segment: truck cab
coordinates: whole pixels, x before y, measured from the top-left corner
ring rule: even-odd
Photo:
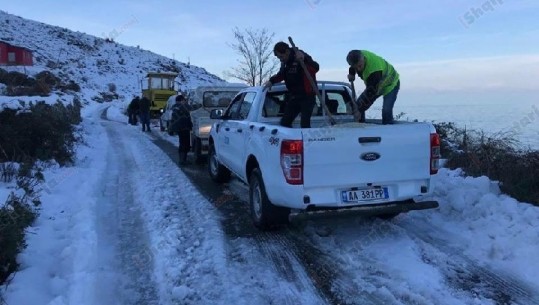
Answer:
[[[158,118],[165,107],[170,96],[177,94],[174,86],[175,78],[179,75],[174,72],[148,72],[144,80],[141,81],[142,95],[150,100],[151,104],[150,112],[152,118]]]

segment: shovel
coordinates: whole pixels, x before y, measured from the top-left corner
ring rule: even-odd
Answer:
[[[354,81],[350,81],[352,92],[352,100],[353,98],[352,105],[354,118],[357,122],[358,121],[361,119],[361,114],[358,109],[358,105],[356,103],[356,93],[354,83]]]

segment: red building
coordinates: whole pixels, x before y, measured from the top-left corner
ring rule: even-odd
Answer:
[[[33,60],[32,51],[28,49],[21,47],[14,46],[6,42],[0,41],[0,65],[22,65],[29,66],[33,65]]]

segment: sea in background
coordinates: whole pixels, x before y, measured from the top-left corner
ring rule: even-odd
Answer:
[[[401,119],[440,122],[453,122],[459,127],[476,130],[482,130],[487,134],[494,135],[498,133],[511,133],[516,140],[520,142],[523,148],[528,147],[539,151],[539,92],[476,92],[464,94],[460,92],[438,92],[434,91],[416,92],[408,92],[402,88],[394,108],[394,115],[404,113]],[[380,117],[382,101],[380,98],[367,113],[367,117]]]

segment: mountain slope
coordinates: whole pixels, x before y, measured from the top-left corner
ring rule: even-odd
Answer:
[[[74,82],[81,87],[80,97],[82,101],[87,102],[104,92],[109,92],[109,84],[114,84],[120,101],[128,102],[135,95],[140,95],[140,88],[141,82],[148,71],[165,71],[178,73],[177,81],[181,90],[198,86],[225,82],[202,68],[185,64],[137,47],[126,46],[101,38],[55,26],[29,20],[0,11],[0,41],[4,41],[10,44],[27,48],[33,51],[34,67],[8,66],[1,67],[9,71],[18,71],[33,76],[42,71],[49,71],[58,77],[65,83]],[[47,100],[51,101],[60,100],[65,100],[64,94],[60,92],[52,92]],[[13,97],[0,96],[0,104],[4,104],[14,101]],[[44,98],[17,97],[17,100],[44,100]]]

